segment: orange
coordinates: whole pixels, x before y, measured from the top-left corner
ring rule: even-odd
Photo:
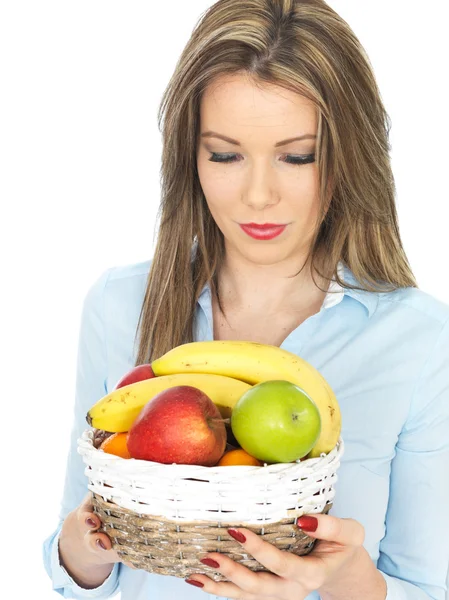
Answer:
[[[259,466],[263,466],[263,463],[254,457],[249,454],[241,448],[227,451],[219,461],[217,466],[231,466],[238,465]]]
[[[127,447],[127,438],[128,432],[118,432],[105,439],[100,446],[100,449],[107,453],[109,453],[127,459],[131,458],[130,454]]]

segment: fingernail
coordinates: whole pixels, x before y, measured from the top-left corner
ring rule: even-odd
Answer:
[[[303,530],[306,531],[312,532],[316,531],[316,530],[318,526],[318,521],[315,517],[309,516],[301,516],[297,521],[297,526]]]
[[[196,580],[190,579],[186,579],[185,582],[191,585],[202,588],[203,586],[204,588],[204,584]]]
[[[101,549],[106,550],[106,547],[101,539],[97,539],[96,542],[96,543]]]
[[[92,519],[91,518],[87,518],[85,522],[90,527],[95,527],[97,526],[96,522]]]
[[[228,529],[228,531],[229,535],[239,542],[242,543],[246,542],[246,537],[240,532],[236,530],[232,529]]]
[[[220,566],[218,562],[210,558],[204,558],[199,561],[207,566],[214,568],[219,568],[219,566]]]

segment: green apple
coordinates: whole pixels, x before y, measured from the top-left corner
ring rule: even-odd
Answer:
[[[301,458],[308,454],[315,444],[320,434],[321,428],[321,419],[319,411],[316,405],[303,389],[292,383],[282,380],[269,380],[253,386],[243,394],[234,407],[231,416],[231,428],[236,439],[243,449],[251,455],[260,460],[268,463],[291,462]]]

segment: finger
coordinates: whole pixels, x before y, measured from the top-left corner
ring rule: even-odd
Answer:
[[[112,541],[107,534],[96,532],[87,532],[85,536],[85,540],[90,550],[96,553],[100,552],[102,555],[112,549]]]
[[[91,491],[89,491],[84,498],[79,506],[79,510],[81,511],[88,512],[92,512],[93,510],[93,495]]]
[[[239,542],[245,550],[246,553],[250,555],[263,565],[267,570],[281,578],[292,581],[298,581],[299,574],[303,580],[311,575],[312,565],[306,562],[300,557],[290,552],[278,549],[272,544],[263,540],[260,536],[246,529],[240,528],[236,532],[243,534],[244,541]]]
[[[129,556],[128,555],[127,553],[120,553],[116,551],[115,551],[117,558],[117,560],[124,564],[126,566],[133,569],[139,569],[133,563],[125,559]]]
[[[338,518],[333,516],[322,514],[309,515],[299,518],[297,524],[304,532],[311,537],[318,539],[337,543],[344,546],[361,546],[365,538],[365,531],[363,526],[356,520],[347,518]]]
[[[106,562],[116,563],[117,562],[121,562],[128,567],[134,569],[138,569],[131,562],[123,560],[123,558],[113,549],[111,540],[107,534],[91,532],[88,532],[85,537],[88,547],[90,551],[100,555],[104,560]]]
[[[255,572],[225,556],[218,553],[208,553],[205,559],[210,561],[214,561],[219,566],[217,567],[212,563],[205,563],[214,568],[226,577],[230,582],[235,584],[239,589],[253,595],[258,598],[262,596],[283,596],[283,589],[286,583],[283,579],[274,574],[265,572]]]
[[[248,592],[246,592],[241,589],[235,584],[231,582],[215,582],[205,575],[195,574],[185,579],[186,583],[197,587],[201,587],[201,590],[212,595],[229,599],[246,600],[260,600],[260,594],[258,597]],[[200,585],[191,582],[199,582]]]
[[[78,517],[80,523],[84,526],[85,530],[90,531],[95,531],[99,529],[102,525],[101,521],[98,516],[94,513],[90,512],[80,512]]]
[[[104,563],[113,563],[120,562],[121,560],[116,551],[112,547],[112,543],[110,539],[106,534],[94,532],[88,532],[85,536],[84,541],[86,549],[94,554]]]
[[[77,519],[81,526],[83,526],[89,530],[94,530],[99,528],[102,523],[98,515],[97,516],[93,509],[92,496],[92,492],[88,492],[88,493],[83,500],[79,506],[77,512]]]

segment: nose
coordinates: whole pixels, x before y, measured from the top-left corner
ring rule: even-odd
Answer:
[[[265,163],[259,163],[249,170],[247,183],[242,195],[242,202],[246,205],[257,210],[262,210],[278,203],[279,201],[278,194],[275,188],[271,170]]]

